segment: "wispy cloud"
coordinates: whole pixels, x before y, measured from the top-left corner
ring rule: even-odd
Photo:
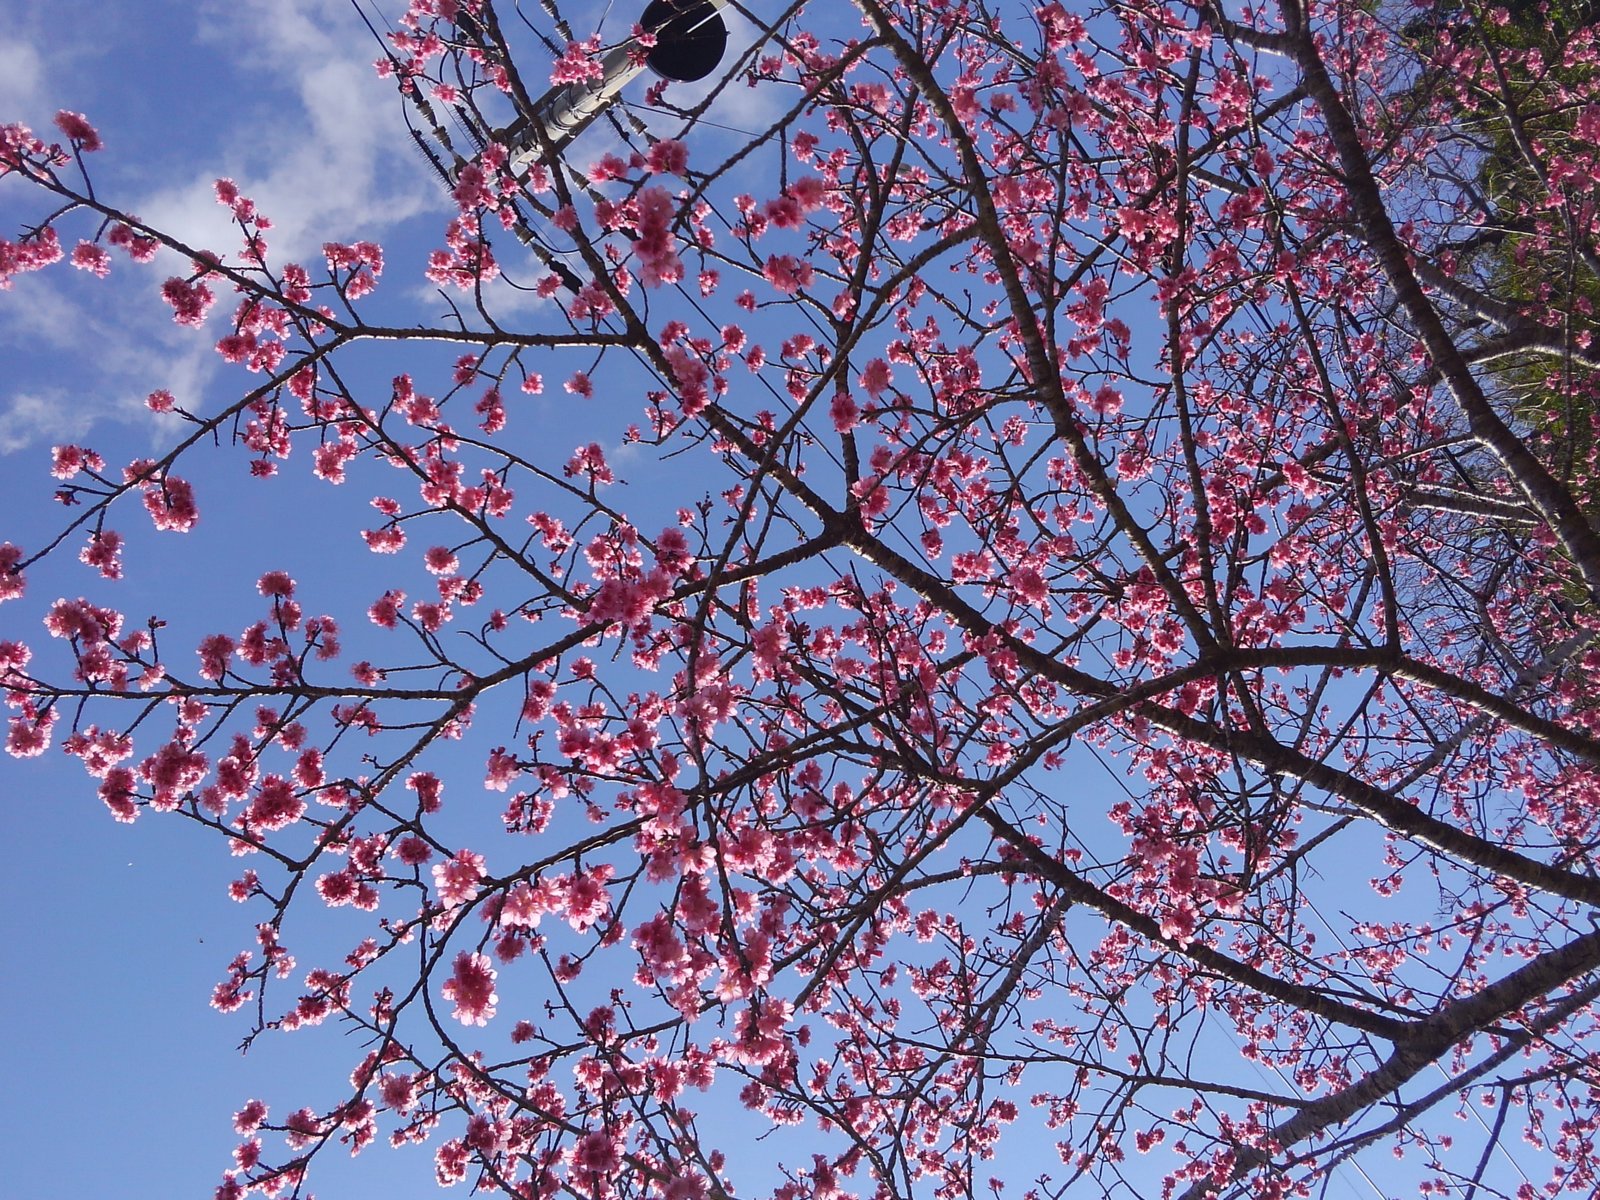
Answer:
[[[72,404],[70,395],[65,390],[55,389],[48,392],[25,392],[10,398],[4,411],[0,413],[0,454],[8,454],[28,446],[42,443],[70,441],[79,438],[89,427],[91,419],[85,410]]]
[[[240,235],[211,192],[214,178],[230,175],[275,223],[269,237],[274,261],[316,261],[322,241],[363,237],[389,241],[416,260],[439,239],[433,230],[420,245],[395,236],[402,221],[449,203],[409,150],[394,89],[371,70],[378,52],[346,0],[203,0],[200,22],[178,29],[190,42],[171,46],[171,60],[193,63],[196,104],[207,104],[207,120],[190,127],[185,112],[167,109],[170,126],[147,167],[136,151],[107,151],[106,167],[116,174],[117,203],[193,246],[233,254]],[[142,397],[155,386],[171,387],[185,405],[204,409],[204,389],[221,371],[209,337],[177,329],[151,293],[160,274],[119,264],[112,279],[98,285],[62,268],[22,280],[0,307],[0,352],[21,365],[0,373],[0,454],[37,442],[89,436],[100,421],[148,423]],[[104,106],[138,81],[97,75],[105,60],[88,43],[74,44],[72,31],[82,23],[67,21],[61,36],[26,27],[0,44],[0,119],[18,117],[41,125],[58,106],[93,107],[81,94]],[[768,85],[751,91],[735,79],[695,133],[692,160],[706,167],[731,150],[744,136],[719,124],[759,129],[781,110],[788,93]],[[498,282],[490,288],[499,317],[527,316],[551,303]],[[754,38],[754,26],[730,11],[729,67]],[[545,273],[503,239],[507,269],[528,282]],[[571,150],[575,163],[613,148],[601,126]],[[385,286],[424,290],[401,256]],[[717,83],[674,86],[674,101],[687,104]],[[592,3],[583,15],[598,24],[602,6]],[[678,132],[658,116],[652,122],[663,135]],[[648,83],[639,80],[629,92],[636,101]],[[596,28],[590,23],[573,30],[582,37]]]
[[[173,326],[154,296],[155,278],[146,271],[127,271],[112,281],[80,287],[81,279],[47,273],[21,277],[0,308],[0,342],[9,343],[18,368],[0,379],[0,454],[9,454],[36,445],[66,441],[99,440],[116,424],[116,441],[129,443],[129,453],[143,453],[161,439],[165,425],[148,411],[145,400],[150,390],[167,387],[187,407],[199,407],[209,382],[222,366],[209,338]]]
[[[226,252],[236,251],[239,238],[225,210],[215,204],[210,185],[217,176],[230,175],[273,221],[272,252],[282,259],[304,259],[328,238],[377,237],[438,199],[405,147],[398,100],[391,85],[377,78],[371,66],[378,53],[346,3],[336,0],[250,0],[207,6],[197,34],[201,43],[222,55],[241,84],[279,90],[290,103],[276,106],[270,125],[254,118],[241,106],[242,126],[218,160],[177,183],[163,185],[141,202],[140,213],[153,224],[186,232],[186,239]]]
[[[0,42],[0,120],[39,121],[44,102],[44,62],[38,50],[21,35],[8,32],[6,40]]]
[[[191,42],[170,46],[171,61],[194,64],[196,97],[208,97],[210,120],[193,126],[183,111],[170,110],[165,149],[145,163],[131,146],[107,150],[103,169],[114,182],[116,204],[195,247],[234,254],[241,237],[211,191],[215,178],[230,175],[275,223],[269,238],[274,261],[315,261],[322,241],[391,237],[399,223],[443,199],[405,147],[399,99],[371,67],[379,52],[345,0],[207,0],[198,23],[181,28]],[[152,293],[161,273],[119,263],[110,280],[96,283],[63,268],[20,279],[0,304],[0,356],[14,364],[0,373],[0,455],[50,440],[111,438],[142,443],[157,430],[142,401],[153,387],[170,387],[186,407],[205,408],[204,390],[220,369],[210,336],[177,329]],[[69,20],[63,36],[48,40],[20,28],[0,42],[0,117],[43,126],[58,106],[94,108],[72,96],[97,94],[101,109],[137,80],[96,77],[93,48],[74,44]],[[171,148],[182,142],[184,168],[173,174]],[[107,421],[122,427],[102,432],[95,427]]]

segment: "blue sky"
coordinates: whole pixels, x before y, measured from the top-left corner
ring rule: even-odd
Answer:
[[[0,1091],[0,1140],[5,1196],[63,1200],[109,1184],[129,1198],[211,1195],[237,1141],[230,1115],[250,1097],[267,1097],[278,1116],[300,1103],[333,1103],[347,1094],[344,1075],[360,1054],[332,1025],[292,1036],[265,1036],[242,1056],[243,1019],[214,1013],[207,1000],[228,959],[252,941],[253,912],[227,902],[226,886],[243,868],[201,831],[147,814],[130,827],[112,822],[77,763],[56,751],[37,759],[0,761],[0,836],[16,860],[0,881],[0,942],[11,965],[0,976],[0,1039],[14,1083]],[[212,194],[213,179],[230,176],[273,219],[272,248],[279,261],[314,258],[323,240],[382,240],[390,258],[379,303],[424,321],[441,308],[420,269],[454,206],[406,139],[399,100],[371,68],[378,50],[347,0],[257,0],[168,4],[0,1],[0,118],[48,132],[57,109],[85,112],[107,145],[90,163],[101,196],[193,244],[232,248],[238,239]],[[118,267],[105,282],[62,268],[19,278],[0,300],[0,538],[35,548],[70,515],[51,503],[50,446],[68,442],[91,446],[115,464],[156,450],[177,428],[147,412],[144,396],[162,386],[198,412],[234,398],[237,386],[206,337],[176,327],[153,292],[177,259],[153,271]],[[130,539],[126,579],[107,592],[68,553],[30,572],[28,597],[0,611],[0,638],[30,638],[53,597],[93,594],[137,619],[154,611],[173,618],[175,646],[214,628],[236,632],[258,601],[254,581],[265,568],[316,581],[331,612],[375,598],[356,530],[372,524],[368,490],[314,485],[298,460],[274,481],[242,481],[237,456],[211,454],[188,468],[201,486],[202,521],[190,536],[156,535],[130,518],[118,525]],[[320,1197],[434,1195],[431,1146],[322,1157],[313,1187]],[[592,419],[553,384],[512,414],[532,436],[586,441]],[[367,928],[335,917],[295,947],[307,966],[320,948],[340,956]],[[9,181],[0,185],[0,227],[8,236],[38,211],[33,197]],[[604,3],[563,4],[579,35],[600,27]],[[456,759],[469,789],[481,778],[484,747],[469,740]],[[760,120],[767,100],[741,94],[736,114],[710,114],[734,125]],[[596,157],[611,147],[596,129],[572,153]],[[704,141],[732,145],[740,134],[708,122]],[[651,462],[628,459],[628,479],[648,487]]]
[[[239,871],[214,841],[171,820],[113,824],[75,763],[56,754],[0,764],[0,840],[13,850],[0,886],[0,1031],[10,1082],[0,1093],[0,1147],[6,1196],[61,1200],[109,1187],[130,1198],[210,1195],[236,1141],[229,1115],[250,1096],[332,1100],[357,1052],[327,1028],[307,1037],[267,1037],[241,1057],[242,1021],[217,1015],[206,1002],[228,959],[251,939],[251,914],[225,900],[225,886]],[[179,3],[0,0],[0,118],[47,131],[58,108],[86,112],[108,144],[93,164],[102,194],[199,244],[234,244],[210,191],[213,178],[230,175],[275,219],[274,248],[294,259],[330,239],[380,238],[391,250],[396,286],[421,285],[420,262],[453,207],[406,142],[394,91],[371,70],[378,51],[346,0]],[[117,462],[151,450],[168,432],[144,410],[143,396],[159,386],[200,407],[223,386],[211,342],[176,329],[152,292],[159,277],[125,271],[103,284],[64,269],[22,279],[0,298],[0,503],[7,539],[35,545],[64,514],[50,503],[49,447],[68,440],[93,446]],[[231,626],[265,565],[311,574],[330,547],[316,536],[331,505],[364,506],[366,497],[306,489],[302,465],[291,478],[242,495],[235,485],[212,489],[197,541],[143,538],[119,599],[132,613],[184,607]],[[330,1156],[315,1190],[321,1195],[433,1195],[431,1148],[371,1151],[351,1167]],[[0,637],[26,636],[41,603],[89,585],[71,560],[31,579],[29,600],[0,614]],[[30,198],[0,183],[0,217],[11,235]],[[567,5],[576,22],[587,6]]]
[[[13,849],[0,900],[0,938],[9,964],[0,977],[0,1025],[11,1081],[0,1093],[0,1130],[6,1195],[51,1200],[109,1188],[129,1197],[208,1196],[229,1160],[232,1110],[252,1095],[277,1093],[345,1058],[345,1048],[286,1038],[265,1039],[245,1058],[237,1050],[243,1027],[208,1008],[209,991],[228,959],[250,937],[249,915],[223,897],[237,867],[215,844],[174,822],[112,823],[70,760],[56,754],[0,766],[0,840]],[[4,2],[0,6],[0,119],[45,129],[59,107],[89,113],[109,145],[96,164],[98,185],[149,220],[211,241],[221,231],[209,181],[222,174],[238,177],[277,219],[282,246],[313,247],[326,237],[387,237],[443,199],[392,137],[400,119],[391,91],[371,73],[374,47],[340,0],[210,4]],[[0,484],[8,538],[34,538],[62,515],[49,504],[48,452],[54,442],[81,441],[125,460],[161,438],[141,402],[158,385],[201,403],[218,372],[207,340],[183,337],[153,301],[150,279],[113,281],[107,289],[66,271],[22,280],[0,299]],[[196,578],[189,547],[157,544],[129,582],[131,610],[170,608],[173,591],[214,582],[217,605],[245,596],[251,571],[248,548],[219,538],[207,551],[207,579]],[[370,1154],[351,1168],[333,1164],[321,1195],[356,1195],[370,1185],[398,1197],[434,1193],[426,1152]],[[291,525],[256,520],[251,541],[273,543],[292,557]],[[32,599],[86,585],[65,571],[42,579]],[[20,189],[0,185],[0,212],[14,225]],[[0,614],[7,637],[36,612]]]
[[[75,763],[58,754],[31,760],[0,759],[0,837],[13,853],[0,883],[0,1030],[12,1083],[0,1092],[0,1143],[10,1196],[55,1200],[110,1186],[129,1198],[209,1195],[235,1142],[228,1115],[250,1096],[307,1102],[334,1097],[357,1053],[331,1028],[261,1040],[246,1058],[237,1053],[242,1022],[212,1013],[206,1000],[226,961],[249,940],[251,915],[223,898],[238,869],[211,839],[179,823],[146,817],[130,827],[111,823]],[[399,102],[370,68],[377,51],[346,0],[249,0],[240,4],[0,0],[0,118],[45,129],[58,108],[86,112],[108,144],[92,163],[103,195],[198,244],[234,244],[210,189],[213,178],[230,175],[275,220],[274,252],[304,258],[326,239],[383,241],[391,256],[384,287],[423,318],[420,264],[452,207],[404,139]],[[148,391],[165,386],[196,407],[236,394],[210,342],[173,326],[146,273],[121,271],[107,284],[61,269],[21,279],[0,303],[0,536],[31,547],[60,521],[46,467],[52,443],[84,442],[121,461],[153,448],[170,432],[142,406]],[[184,540],[139,533],[119,602],[132,615],[181,607],[201,633],[212,612],[232,632],[253,603],[255,575],[268,567],[319,580],[330,603],[370,601],[363,555],[323,533],[359,529],[369,491],[312,487],[298,461],[277,481],[239,486],[219,466],[200,529]],[[431,1150],[378,1148],[348,1167],[335,1155],[322,1160],[316,1190],[321,1196],[432,1196]],[[83,571],[69,557],[32,577],[28,601],[0,610],[0,637],[16,637],[49,599],[85,588]],[[584,439],[588,417],[556,388],[516,416],[542,437]],[[712,118],[733,125],[756,122],[767,98],[745,95]],[[0,183],[0,232],[11,234],[28,198]],[[563,5],[581,34],[597,26],[603,3]],[[482,746],[465,745],[458,760],[469,787],[481,772]],[[642,458],[627,465],[635,485],[648,488],[652,466]],[[1339,1179],[1333,1194],[1371,1195],[1357,1180]],[[318,568],[347,553],[353,566],[343,575]],[[733,143],[739,134],[708,124],[704,137]],[[575,153],[599,153],[598,130]],[[330,916],[329,946],[346,935]]]

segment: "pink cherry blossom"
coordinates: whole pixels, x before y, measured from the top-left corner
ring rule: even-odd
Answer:
[[[483,876],[484,858],[470,850],[461,850],[452,858],[431,867],[434,884],[441,904],[449,909],[466,902],[475,896],[478,882]]]
[[[76,268],[87,271],[98,277],[103,278],[110,274],[111,260],[110,255],[104,248],[84,240],[76,246],[71,256],[72,265]]]
[[[811,265],[785,253],[768,258],[763,268],[763,274],[776,290],[784,294],[793,294],[811,285],[814,277],[814,271]]]
[[[890,387],[892,380],[892,373],[888,364],[882,358],[873,358],[867,365],[861,374],[860,381],[862,388],[875,399],[882,395]]]
[[[41,756],[51,746],[51,733],[55,718],[54,710],[48,710],[36,716],[23,715],[10,718],[6,746],[7,753],[16,758],[27,758]]]
[[[162,296],[173,309],[173,319],[177,324],[195,327],[202,325],[216,297],[204,282],[197,282],[175,277],[170,279],[162,286]]]
[[[835,393],[830,405],[830,415],[835,431],[845,433],[854,428],[860,417],[860,410],[852,397],[846,392]]]
[[[485,1026],[494,1016],[499,998],[493,989],[497,974],[486,955],[463,952],[456,956],[452,975],[442,986],[443,995],[454,1002],[453,1016],[465,1026]]]
[[[678,282],[684,275],[683,263],[672,244],[671,222],[676,210],[670,195],[660,187],[645,187],[635,201],[638,214],[637,226],[639,235],[632,247],[640,262],[640,283],[646,287],[655,287]]]
[[[578,1142],[573,1154],[573,1168],[577,1172],[603,1178],[610,1178],[622,1163],[613,1136],[609,1132],[597,1130],[583,1136]]]
[[[143,490],[144,503],[157,530],[188,533],[199,519],[192,486],[186,480],[168,475],[160,481],[148,484]]]
[[[71,139],[79,150],[87,153],[102,149],[102,142],[99,134],[82,114],[61,109],[55,116],[54,123],[61,132]]]
[[[266,597],[281,597],[286,598],[292,596],[295,590],[295,582],[283,571],[268,571],[262,575],[258,581],[257,588],[260,594]]]
[[[100,530],[91,534],[88,542],[79,554],[80,561],[97,569],[102,577],[109,579],[121,578],[122,568],[119,556],[124,544],[121,535],[112,530]]]
[[[296,792],[293,783],[288,779],[275,775],[268,775],[259,784],[254,798],[245,813],[244,820],[249,827],[265,832],[274,832],[297,822],[306,812],[306,803]]]
[[[459,561],[455,554],[446,547],[434,546],[424,553],[424,565],[428,571],[436,575],[445,575],[454,574],[459,568]]]
[[[489,757],[484,784],[486,789],[504,792],[520,773],[520,768],[514,756],[506,753],[503,746],[492,751]]]
[[[24,576],[18,566],[23,556],[21,549],[9,542],[0,543],[0,602],[19,598],[24,594],[25,586]]]
[[[647,167],[651,172],[678,175],[683,175],[687,166],[688,150],[684,143],[675,139],[662,139],[652,146],[647,156]]]
[[[252,1134],[264,1123],[269,1111],[268,1106],[260,1100],[253,1099],[234,1115],[233,1122],[235,1131],[242,1135]]]
[[[433,852],[431,847],[422,839],[413,835],[409,835],[396,842],[394,850],[395,856],[408,866],[418,866],[428,861]]]
[[[61,260],[63,253],[58,236],[53,228],[47,227],[18,242],[14,243],[0,237],[0,291],[9,290],[14,276],[43,269]]]
[[[200,677],[210,680],[221,680],[228,669],[228,665],[236,645],[233,639],[225,635],[217,634],[209,636],[203,640],[198,652],[201,658]]]

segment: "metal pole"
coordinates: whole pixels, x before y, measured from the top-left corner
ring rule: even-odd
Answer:
[[[560,148],[615,102],[624,88],[648,66],[668,78],[683,80],[702,78],[716,66],[726,42],[726,28],[721,13],[728,0],[656,0],[646,8],[642,24],[657,33],[657,45],[649,50],[631,37],[607,53],[600,62],[600,78],[566,85],[547,94],[537,104],[531,118],[539,123],[550,146]],[[526,117],[510,125],[504,135],[514,148],[508,164],[514,174],[520,176],[544,153],[540,144],[525,135]],[[697,61],[686,67],[679,60],[685,47],[694,45]]]

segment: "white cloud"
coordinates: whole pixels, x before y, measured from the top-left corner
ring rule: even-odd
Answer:
[[[39,51],[13,31],[8,31],[7,40],[0,41],[0,121],[8,122],[20,120],[26,123],[39,123],[45,115],[43,92],[44,65]]]
[[[48,272],[21,277],[0,307],[0,343],[24,348],[21,354],[12,349],[16,369],[0,379],[0,454],[8,454],[43,442],[86,439],[98,444],[111,434],[104,427],[108,422],[120,426],[113,439],[130,454],[146,452],[171,433],[171,424],[150,414],[144,400],[154,388],[169,388],[184,407],[201,408],[208,384],[222,365],[212,346],[215,335],[177,328],[153,293],[158,278],[145,269],[124,267],[107,280],[73,291],[80,278]]]
[[[86,408],[74,404],[71,396],[63,390],[53,389],[45,392],[25,392],[12,397],[0,413],[0,454],[7,454],[39,443],[72,441],[81,437],[92,423],[92,417]]]
[[[378,79],[371,65],[379,51],[343,0],[248,0],[206,7],[198,37],[225,57],[242,90],[258,84],[287,91],[296,103],[291,107],[276,99],[270,125],[260,119],[262,105],[241,106],[241,126],[228,152],[198,168],[186,181],[162,187],[139,204],[140,214],[153,225],[178,232],[187,243],[234,254],[241,239],[227,212],[213,201],[212,184],[217,176],[230,176],[275,224],[268,240],[277,261],[311,258],[323,240],[380,237],[387,229],[438,201],[438,194],[407,152],[400,103],[391,83]]]
[[[208,95],[204,133],[188,141],[181,112],[167,112],[168,151],[180,147],[184,158],[175,172],[170,151],[159,169],[120,180],[117,202],[192,246],[236,254],[240,235],[211,192],[214,178],[230,175],[275,223],[269,237],[274,261],[316,262],[323,240],[388,239],[402,220],[432,208],[442,216],[451,206],[408,146],[400,100],[371,67],[378,50],[346,0],[203,0],[191,44],[171,47],[172,60],[205,63],[195,95]],[[111,280],[92,286],[63,268],[21,280],[0,308],[0,338],[27,366],[0,380],[0,454],[46,438],[83,437],[96,421],[137,422],[139,441],[156,434],[142,399],[152,387],[170,387],[184,405],[204,409],[206,386],[223,373],[211,345],[217,335],[176,329],[152,292],[162,273],[119,263]],[[37,125],[91,78],[101,86],[97,103],[108,106],[134,80],[85,74],[99,63],[88,44],[27,38],[24,31],[0,44],[0,119],[26,118]],[[711,122],[760,128],[787,102],[782,88],[748,89],[736,79],[695,134],[694,161],[707,166],[739,141],[741,135],[711,128]],[[522,317],[551,303],[498,282],[490,290],[499,317]],[[509,237],[498,238],[507,267],[524,282],[544,274]],[[388,286],[423,289],[408,258],[422,249],[401,245]],[[730,12],[729,68],[756,35],[753,25]],[[603,127],[591,130],[573,159],[610,148]],[[714,80],[673,88],[679,103],[714,86]],[[599,22],[600,5],[590,4],[582,20]],[[642,97],[643,79],[630,87],[630,98]],[[536,79],[541,68],[530,60],[524,71]],[[574,19],[580,38],[595,29]],[[428,231],[426,246],[438,244],[439,231]],[[529,57],[544,52],[530,41]]]
[[[13,281],[11,291],[0,310],[0,331],[10,343],[27,346],[35,352],[43,347],[58,351],[71,351],[89,344],[85,323],[90,318],[82,309],[64,294],[53,272],[23,275]]]
[[[171,62],[205,62],[203,94],[212,95],[204,135],[191,138],[188,114],[172,109],[155,132],[184,154],[176,172],[170,154],[140,175],[138,157],[107,155],[107,176],[121,172],[113,202],[191,246],[235,255],[241,236],[211,191],[214,178],[231,175],[275,224],[268,236],[273,260],[316,262],[323,240],[385,239],[399,222],[431,206],[443,210],[448,203],[405,146],[401,101],[371,67],[379,51],[345,0],[205,0],[190,43],[170,45]],[[143,442],[160,436],[160,424],[142,407],[152,388],[169,387],[186,407],[205,409],[207,387],[221,367],[212,345],[218,333],[177,330],[153,291],[161,276],[179,268],[174,262],[141,269],[119,258],[109,281],[91,282],[64,267],[19,279],[0,305],[0,356],[11,357],[17,369],[0,372],[0,454],[62,438]],[[90,42],[28,40],[25,30],[9,30],[0,45],[0,120],[22,119],[39,128],[70,95],[83,91],[96,55]],[[97,112],[107,110],[135,80],[101,75]],[[102,433],[92,427],[108,420],[123,428]]]

